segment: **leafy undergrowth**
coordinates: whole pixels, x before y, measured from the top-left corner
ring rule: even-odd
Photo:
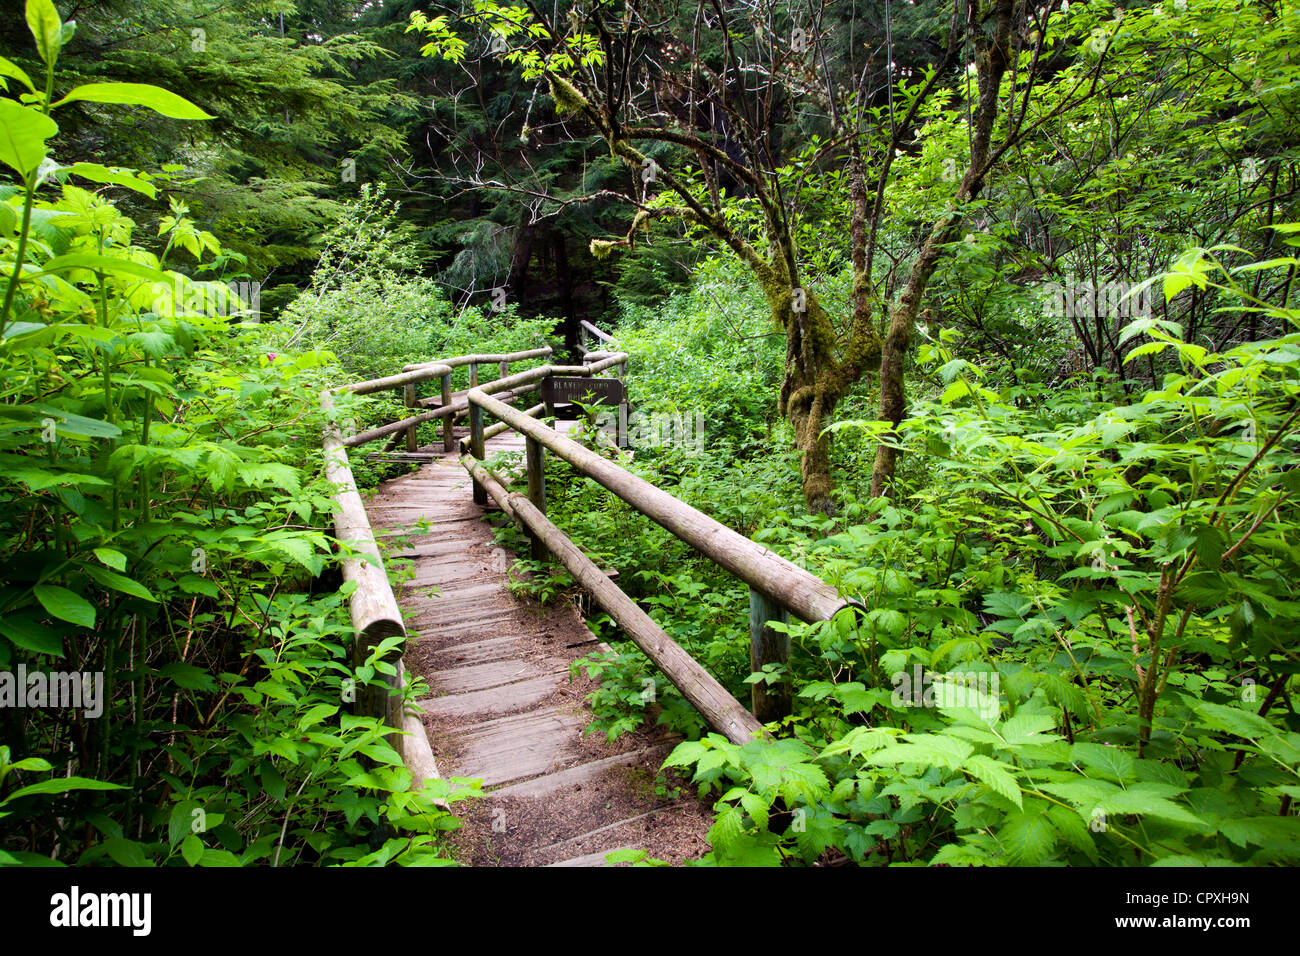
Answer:
[[[0,99],[6,137],[0,155],[21,185],[0,187],[0,271],[6,279],[0,330],[0,698],[0,863],[166,865],[448,863],[439,835],[458,821],[436,798],[462,799],[442,782],[418,791],[380,723],[350,713],[359,690],[395,672],[379,655],[394,649],[390,640],[354,668],[346,589],[338,589],[329,486],[321,475],[319,391],[339,377],[329,353],[282,350],[225,282],[240,263],[175,200],[152,249],[104,192],[113,187],[157,199],[156,176],[89,163],[58,164],[46,146],[59,129],[57,51],[71,33],[47,0],[32,0],[28,14],[47,73],[36,82],[4,60],[6,82],[30,89],[25,101]],[[190,121],[208,118],[192,104],[158,87],[103,84],[72,90],[71,101],[134,105]]]
[[[699,719],[631,645],[582,665],[603,681],[593,700],[601,728],[614,735],[653,718],[691,735],[667,760],[717,800],[709,865],[809,864],[841,857],[865,865],[1290,865],[1300,856],[1300,722],[1291,703],[1300,619],[1295,462],[1300,401],[1300,335],[1294,332],[1215,353],[1187,343],[1172,322],[1140,318],[1123,333],[1169,366],[1159,387],[1129,394],[1104,374],[1068,386],[989,386],[978,363],[957,356],[959,336],[945,331],[920,350],[936,397],[916,403],[899,436],[914,475],[892,500],[864,498],[849,481],[837,517],[800,516],[787,488],[784,513],[755,537],[811,569],[863,605],[824,623],[787,625],[794,649],[786,678],[793,682],[794,714],[773,728],[778,739],[738,746],[700,730]],[[749,676],[744,589],[619,501],[552,463],[551,515],[575,540],[620,572],[619,582],[682,645],[745,701]],[[742,525],[751,498],[773,511],[761,467],[733,458],[735,436],[692,459],[671,448],[639,450],[629,466],[715,516]],[[1252,300],[1219,250],[1192,250],[1164,279],[1169,297],[1189,284],[1232,298],[1293,330],[1300,314]],[[594,616],[604,638],[618,638],[607,617]],[[877,431],[875,423],[849,421],[835,428]],[[1265,267],[1288,270],[1296,261],[1285,257]]]

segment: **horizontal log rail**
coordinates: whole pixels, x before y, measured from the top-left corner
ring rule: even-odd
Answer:
[[[357,635],[353,650],[353,666],[360,666],[369,655],[370,649],[389,637],[406,634],[404,623],[349,463],[348,454],[335,425],[331,420],[324,431],[323,446],[326,477],[337,489],[333,497],[335,538],[346,548],[341,566],[343,579],[356,585],[349,599],[350,616]],[[357,713],[380,718],[391,727],[402,727],[400,673],[385,679],[386,686],[358,688],[355,702]],[[321,405],[328,418],[334,410],[333,398],[329,390],[321,394]]]
[[[443,406],[364,431],[342,439],[343,446],[352,448],[389,435],[400,432],[426,422],[445,418],[458,419],[468,414],[469,407],[467,399],[463,398],[448,405]],[[535,384],[530,388],[523,388],[509,391],[502,397],[510,400],[536,390]],[[494,392],[503,390],[498,387],[503,380],[498,380],[485,385]],[[545,375],[538,375],[538,381]]]
[[[801,567],[706,515],[663,490],[512,407],[497,400],[482,388],[469,391],[468,401],[537,442],[686,543],[803,620],[811,622],[828,620],[849,604],[832,587]]]
[[[580,327],[583,333],[584,340],[590,335],[602,342],[610,342],[614,341],[614,337],[600,329],[590,322],[586,320],[580,320]]]
[[[365,395],[384,390],[398,388],[450,374],[453,367],[443,364],[436,364],[390,376],[348,384],[330,389],[333,393],[349,393],[359,395]]]
[[[512,391],[509,400],[536,389],[535,382],[545,377],[546,369],[556,370],[549,366],[509,375],[509,364],[549,356],[554,352],[550,346],[517,352],[465,355],[405,366],[401,373],[335,387],[329,390],[332,394],[347,393],[365,395],[389,389],[402,389],[407,408],[427,407],[428,400],[419,399],[415,388],[417,384],[437,378],[441,380],[439,404],[430,411],[418,413],[341,439],[344,447],[351,448],[388,436],[394,436],[385,449],[391,449],[400,439],[399,434],[405,432],[407,453],[414,453],[417,447],[416,430],[420,424],[443,419],[443,444],[446,451],[453,449],[452,430],[455,420],[468,414],[468,406],[463,393],[453,395],[450,385],[450,377],[454,369],[468,365],[470,369],[470,388],[478,387],[478,365],[496,363],[501,376],[485,386],[493,392],[533,382],[533,388]],[[587,375],[592,374],[585,365],[576,367],[561,367],[561,374]]]
[[[426,362],[414,363],[403,366],[404,373],[432,366],[443,365],[454,367],[462,367],[466,365],[489,364],[505,362],[509,363],[551,355],[554,351],[548,345],[535,349],[511,353],[497,353],[459,356],[448,359],[439,359]]]

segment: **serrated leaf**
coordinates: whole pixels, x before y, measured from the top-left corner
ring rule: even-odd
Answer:
[[[1037,801],[1038,805],[1009,814],[997,837],[1012,860],[1017,863],[1033,866],[1041,863],[1049,857],[1056,844],[1057,832],[1049,818],[1042,810],[1041,801]]]
[[[1012,768],[989,757],[982,755],[974,755],[966,760],[963,769],[987,785],[994,791],[1012,802],[1019,808],[1024,808],[1021,791],[1012,773]]]

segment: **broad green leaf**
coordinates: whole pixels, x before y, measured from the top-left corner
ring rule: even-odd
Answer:
[[[153,602],[157,600],[145,586],[130,578],[112,571],[91,565],[87,565],[83,567],[85,573],[104,587],[124,593],[134,597]]]
[[[1021,790],[1011,772],[1012,768],[989,757],[982,755],[974,755],[965,762],[963,769],[970,773],[997,793],[1016,804],[1018,808],[1023,808]]]
[[[65,588],[56,585],[38,584],[33,589],[33,593],[41,604],[52,616],[82,627],[93,627],[96,619],[96,609],[82,597]]]
[[[1049,857],[1056,844],[1058,834],[1046,813],[1041,800],[1034,802],[1038,805],[1009,814],[997,837],[1014,862],[1032,866],[1043,862]]]
[[[125,570],[127,557],[121,552],[110,548],[102,547],[93,549],[95,556],[106,566],[115,571],[121,572]]]
[[[93,438],[112,438],[121,436],[121,429],[112,423],[77,415],[49,405],[39,404],[30,406],[33,411],[55,419],[56,435],[68,435]]]
[[[24,177],[37,168],[46,157],[46,141],[58,133],[58,127],[55,122],[35,109],[21,105],[12,99],[0,99],[0,160]]]
[[[1274,736],[1278,732],[1269,722],[1252,711],[1239,707],[1232,707],[1203,701],[1196,704],[1194,709],[1212,726],[1220,728],[1243,738],[1254,740]]]
[[[159,269],[118,257],[82,253],[63,255],[50,260],[44,264],[40,275],[53,274],[73,269],[80,269],[112,275],[125,275],[171,285],[174,277]]]
[[[90,83],[76,87],[53,106],[57,107],[73,101],[82,101],[109,104],[144,106],[168,117],[187,120],[206,120],[215,118],[179,95],[153,85],[133,83],[113,82],[109,83]]]
[[[169,817],[168,830],[168,841],[170,845],[175,846],[188,834],[192,834],[194,816],[193,811],[201,806],[198,800],[184,800],[174,805]]]
[[[62,657],[64,653],[62,635],[35,621],[27,612],[0,614],[0,633],[17,646],[36,653]]]
[[[181,842],[181,854],[187,864],[192,867],[197,866],[202,858],[206,848],[198,836],[191,834]]]
[[[153,867],[153,862],[145,855],[142,845],[135,841],[123,838],[109,838],[104,841],[102,845],[105,851],[114,862],[121,866],[134,867]]]
[[[61,45],[62,23],[52,0],[26,0],[26,20],[42,60],[48,65],[53,65],[57,59]]]
[[[1135,778],[1134,761],[1132,756],[1117,747],[1085,742],[1075,744],[1071,749],[1071,759],[1077,762],[1087,769],[1093,771],[1089,776],[1101,775],[1117,783],[1124,783]]]
[[[29,76],[19,67],[11,61],[3,57],[0,57],[0,76],[7,76],[18,80],[26,86],[30,91],[35,92],[35,88]]]
[[[60,777],[30,785],[16,790],[0,803],[7,803],[25,796],[40,794],[58,794],[78,790],[112,790],[125,789],[120,785],[77,776]]]
[[[96,163],[79,162],[62,168],[62,171],[103,184],[124,186],[148,196],[152,199],[156,197],[156,187],[131,170],[107,167]]]

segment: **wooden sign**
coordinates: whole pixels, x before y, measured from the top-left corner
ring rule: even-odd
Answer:
[[[541,385],[542,401],[547,404],[566,404],[582,400],[586,405],[601,402],[606,405],[619,405],[627,401],[623,382],[617,379],[571,376],[558,376],[550,375],[543,379]],[[595,397],[589,399],[585,398],[589,392]]]

